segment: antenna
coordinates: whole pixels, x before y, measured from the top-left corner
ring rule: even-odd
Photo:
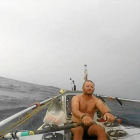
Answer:
[[[75,85],[72,87],[72,92],[74,90],[75,92],[76,88],[75,81],[73,80],[72,79],[71,77],[70,79],[72,83],[70,83]]]
[[[87,81],[88,80],[88,76],[87,65],[85,63],[84,67],[85,65],[85,72],[84,70],[85,74],[84,80]]]

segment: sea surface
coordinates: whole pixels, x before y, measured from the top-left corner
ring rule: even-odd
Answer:
[[[37,102],[40,102],[51,97],[57,96],[56,95],[56,94],[49,93],[45,92],[44,93],[42,92],[31,92],[33,93],[28,92],[24,92],[10,91],[4,91],[0,90],[0,121],[16,113],[17,112],[26,108]]]

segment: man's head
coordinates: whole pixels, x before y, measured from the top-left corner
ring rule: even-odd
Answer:
[[[82,90],[83,88],[83,93],[87,95],[92,95],[95,89],[94,86],[96,85],[90,80],[88,80],[84,82],[83,85]]]

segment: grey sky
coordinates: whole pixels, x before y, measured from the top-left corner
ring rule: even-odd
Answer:
[[[96,88],[96,94],[117,96],[134,99],[140,99],[140,46],[140,15],[140,0],[69,0],[24,0],[0,0],[0,53],[1,51],[0,60],[0,76],[33,83],[50,86],[50,85],[66,89],[70,89],[71,87],[70,77],[75,80],[78,90],[81,90],[82,84],[84,81],[84,64],[88,65],[89,78],[95,82]]]

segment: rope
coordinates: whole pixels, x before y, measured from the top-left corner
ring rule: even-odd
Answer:
[[[41,106],[35,109],[30,113],[29,113],[24,117],[16,122],[10,126],[6,128],[2,131],[1,130],[0,135],[2,134],[4,135],[0,136],[0,140],[2,138],[8,133],[12,132],[14,130],[19,126],[29,120],[32,116],[36,114],[40,111],[45,107],[54,101],[59,95],[58,96],[52,99],[48,102]],[[4,132],[5,134],[3,134]],[[10,129],[12,130],[9,130]],[[6,132],[7,131],[9,132]]]

